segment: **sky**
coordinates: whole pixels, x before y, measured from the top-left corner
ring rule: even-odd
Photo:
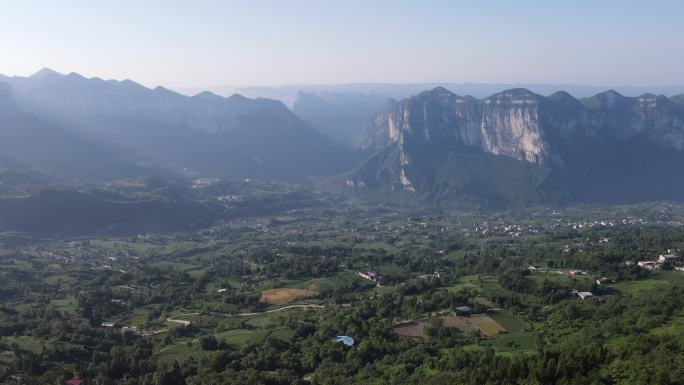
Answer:
[[[197,0],[189,1],[161,0],[62,0],[0,0],[0,74],[26,76],[44,67],[108,79],[132,79],[147,86],[198,87],[224,85],[247,86],[302,84],[450,82],[461,83],[534,83],[623,86],[663,86],[684,84],[684,1],[678,0],[558,0],[490,0],[486,1],[432,0]]]

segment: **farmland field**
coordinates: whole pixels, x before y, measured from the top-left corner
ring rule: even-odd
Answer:
[[[498,311],[491,314],[490,313],[490,317],[500,325],[508,332],[511,333],[526,330],[528,326],[518,318],[505,311]]]
[[[392,328],[394,333],[400,336],[405,337],[424,337],[424,330],[427,324],[426,320],[415,320],[413,321],[407,322],[396,325]]]
[[[283,304],[294,301],[301,298],[313,297],[319,294],[316,286],[312,285],[304,289],[288,288],[270,289],[262,291],[261,294],[260,301],[266,303],[273,305]]]
[[[485,335],[489,337],[495,336],[504,331],[504,328],[494,320],[486,315],[481,316],[466,317],[458,316],[446,316],[440,317],[444,322],[445,326],[450,325],[458,327],[457,325],[467,325],[479,330]]]
[[[488,337],[494,337],[506,330],[502,326],[493,319],[485,315],[472,317],[458,316],[440,316],[443,327],[449,327],[458,328],[464,331],[478,330]],[[396,334],[405,337],[423,337],[428,321],[424,319],[419,319],[394,325],[392,330]]]

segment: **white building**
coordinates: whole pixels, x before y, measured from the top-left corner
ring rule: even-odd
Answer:
[[[678,256],[673,254],[667,254],[663,255],[660,255],[658,261],[658,262],[662,263],[678,258]]]

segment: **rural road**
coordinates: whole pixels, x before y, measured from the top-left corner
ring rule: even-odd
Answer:
[[[165,320],[168,322],[172,322],[181,324],[184,326],[190,325],[191,321],[188,320],[176,319],[176,317],[185,316],[189,316],[198,315],[201,313],[186,313],[182,314],[178,314],[180,315],[170,317]]]
[[[323,305],[305,304],[300,304],[298,305],[291,305],[276,309],[266,311],[262,312],[246,313],[241,313],[232,315],[226,314],[226,316],[238,317],[243,316],[252,316],[264,314],[277,312],[289,309],[297,308],[304,309],[319,309],[327,307]],[[187,326],[191,324],[191,321],[187,320],[179,319],[176,317],[189,316],[200,315],[200,313],[185,313],[181,314],[167,318],[166,321],[176,323],[182,324],[183,326]]]
[[[327,307],[323,305],[303,304],[299,304],[301,305],[291,305],[276,309],[266,311],[262,312],[248,313],[241,313],[230,316],[251,316],[263,314],[272,313],[288,309],[296,308],[309,309],[319,309]]]

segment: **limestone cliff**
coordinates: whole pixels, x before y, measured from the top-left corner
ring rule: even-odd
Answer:
[[[580,101],[562,90],[546,97],[524,89],[507,90],[480,100],[467,96],[458,96],[443,88],[436,88],[397,102],[393,101],[370,121],[360,142],[360,148],[375,151],[391,148],[394,156],[382,155],[383,162],[370,162],[378,169],[348,176],[349,186],[369,188],[380,185],[380,180],[369,180],[375,175],[382,175],[385,184],[389,174],[395,178],[389,182],[392,190],[403,190],[411,192],[443,191],[444,187],[438,183],[455,183],[448,177],[455,168],[461,170],[457,184],[461,186],[472,185],[483,162],[498,162],[497,167],[506,168],[506,162],[484,158],[464,168],[462,163],[456,164],[454,160],[483,155],[498,157],[524,163],[514,166],[521,174],[530,175],[538,172],[528,170],[524,164],[530,164],[534,170],[551,169],[565,181],[593,177],[606,181],[623,170],[619,159],[633,160],[647,155],[646,163],[656,158],[677,159],[684,154],[684,106],[680,99],[646,94],[639,97],[626,97],[614,91],[607,91]],[[478,186],[485,192],[488,181],[478,179]]]

